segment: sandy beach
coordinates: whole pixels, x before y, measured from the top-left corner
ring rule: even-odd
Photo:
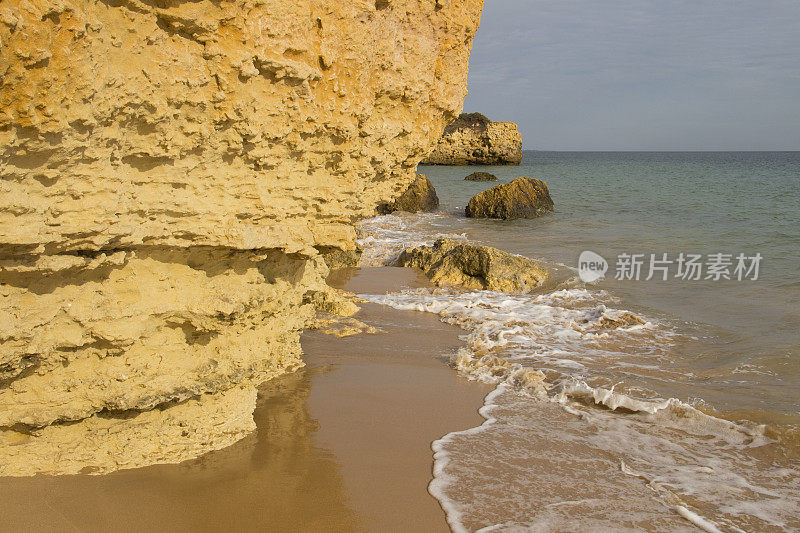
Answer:
[[[800,532],[800,75],[800,2],[486,2],[482,0],[270,0],[0,0],[0,532],[534,532]]]
[[[482,420],[476,411],[490,387],[460,378],[446,365],[446,356],[459,346],[459,329],[443,324],[432,314],[396,311],[373,304],[364,304],[357,318],[381,329],[381,333],[339,338],[316,331],[306,332],[302,339],[307,367],[267,383],[261,388],[255,416],[257,433],[230,447],[178,465],[161,465],[98,476],[83,475],[0,479],[2,526],[10,531],[197,531],[242,530],[303,531],[448,531],[439,503],[427,493],[432,461],[430,442],[451,431],[475,426]],[[377,268],[358,271],[344,286],[350,291],[378,291],[420,286],[427,282],[410,269]]]

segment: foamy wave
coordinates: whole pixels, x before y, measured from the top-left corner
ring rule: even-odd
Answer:
[[[443,322],[458,326],[468,332],[462,337],[468,344],[452,357],[453,366],[468,378],[505,385],[540,398],[547,398],[568,407],[574,403],[648,415],[660,415],[652,420],[698,435],[715,435],[732,444],[760,445],[770,441],[764,435],[764,426],[736,424],[707,414],[675,398],[637,397],[613,385],[606,387],[589,383],[587,375],[594,378],[613,367],[629,370],[638,366],[649,371],[654,367],[642,362],[648,359],[646,350],[651,350],[649,357],[658,359],[658,347],[670,344],[675,334],[669,329],[630,311],[609,308],[598,300],[605,299],[605,292],[582,289],[564,289],[541,295],[512,295],[490,291],[460,291],[452,289],[415,289],[393,294],[359,296],[365,300],[403,310],[412,310],[437,314]]]
[[[581,381],[575,381],[561,388],[555,396],[558,401],[565,403],[570,400],[589,400],[595,404],[604,406],[612,410],[622,409],[632,412],[640,412],[654,414],[661,410],[666,409],[679,400],[673,398],[659,401],[652,401],[637,399],[623,393],[615,392],[614,387],[607,389],[600,387],[592,387]]]
[[[497,521],[491,509],[473,501],[458,501],[457,487],[485,483],[495,488],[497,484],[474,473],[481,458],[471,448],[479,443],[483,448],[500,438],[521,443],[515,448],[492,449],[492,465],[519,464],[520,458],[538,453],[525,435],[552,432],[551,441],[582,442],[592,454],[617,454],[660,499],[664,510],[710,532],[717,528],[736,530],[739,524],[757,524],[784,527],[798,501],[795,492],[800,486],[797,479],[787,485],[786,477],[796,475],[794,468],[767,468],[754,473],[749,450],[759,449],[772,443],[761,426],[736,423],[711,416],[675,398],[643,397],[616,385],[602,386],[587,381],[637,368],[666,375],[669,371],[658,366],[659,348],[674,340],[674,332],[657,321],[629,311],[608,307],[612,300],[602,292],[573,287],[539,295],[511,295],[487,291],[460,291],[453,289],[420,289],[382,295],[360,295],[366,300],[400,309],[436,313],[443,321],[464,328],[467,346],[458,351],[452,362],[457,370],[470,378],[498,384],[481,411],[487,421],[479,427],[445,436],[434,444],[435,476],[428,490],[441,502],[454,531],[478,529],[466,524],[481,523],[483,512],[495,530],[538,529],[551,522]],[[538,418],[543,405],[553,405],[582,421],[574,435],[557,427],[539,427],[546,420]],[[517,508],[530,495],[505,493],[503,506]],[[605,513],[613,504],[598,497],[593,513]],[[536,483],[536,473],[521,471],[519,482]],[[515,407],[509,393],[536,403]],[[557,512],[552,519],[559,529],[571,522]],[[613,522],[595,521],[597,528],[612,527]],[[636,504],[646,506],[646,493]],[[488,430],[491,436],[478,436]]]
[[[381,295],[359,295],[366,300],[399,309],[434,313],[447,323],[463,328],[466,345],[452,359],[453,366],[466,377],[497,384],[480,411],[486,420],[481,426],[449,434],[434,443],[434,477],[428,491],[441,502],[453,531],[573,530],[577,529],[620,530],[618,506],[621,497],[629,505],[625,517],[633,524],[650,524],[657,529],[681,530],[690,524],[708,531],[798,527],[800,477],[797,466],[778,454],[782,464],[759,462],[760,455],[774,453],[772,434],[763,426],[722,420],[675,398],[662,398],[641,384],[678,382],[685,378],[685,372],[670,370],[669,347],[683,339],[666,323],[619,307],[619,301],[605,291],[589,290],[574,278],[548,294],[512,295],[488,291],[462,291],[455,289],[421,289]],[[407,247],[433,243],[443,227],[459,227],[447,215],[389,215],[365,221],[362,226],[363,265],[385,265]],[[596,467],[616,457],[615,468],[601,472]],[[568,499],[586,486],[592,497]],[[637,388],[619,383],[620,377],[631,377]],[[587,476],[581,465],[591,468],[591,481]]]
[[[722,532],[715,523],[708,520],[694,512],[681,505],[677,505],[675,508],[679,515],[680,515],[698,527],[708,533],[722,533]]]
[[[584,289],[563,289],[540,295],[512,295],[490,291],[460,291],[452,289],[415,289],[393,294],[360,296],[366,300],[404,310],[422,311],[437,314],[443,321],[466,330],[467,347],[458,351],[451,361],[457,370],[472,379],[495,383],[504,383],[538,397],[551,396],[564,403],[568,399],[592,398],[594,403],[613,409],[623,408],[632,411],[653,413],[668,406],[670,400],[640,400],[618,391],[588,385],[581,377],[587,371],[607,370],[613,366],[641,366],[641,356],[650,345],[667,344],[672,332],[660,329],[651,321],[625,310],[611,309],[599,302],[606,293]]]
[[[709,416],[677,400],[628,404],[633,398],[618,395],[615,401],[627,405],[625,416],[612,411],[608,395],[587,386],[564,387],[561,394],[534,397],[523,393],[506,380],[487,396],[480,413],[486,420],[481,426],[448,434],[434,443],[434,478],[428,490],[441,502],[453,531],[481,530],[572,530],[576,527],[603,530],[638,530],[617,525],[620,496],[630,505],[624,519],[635,524],[637,512],[644,523],[658,524],[655,530],[681,530],[677,517],[709,531],[722,530],[737,531],[768,528],[791,530],[796,522],[799,483],[796,469],[765,464],[756,469],[750,451],[769,442],[759,431]],[[618,469],[597,468],[605,461],[617,459]],[[594,487],[590,497],[583,498],[582,486]],[[557,413],[563,406],[563,413],[574,415],[571,420]],[[619,473],[634,479],[627,481],[618,479]],[[469,498],[469,494],[481,494],[479,499]],[[564,512],[557,512],[558,507],[569,506]]]
[[[480,357],[503,347],[503,358],[550,368],[570,371],[608,365],[635,365],[659,354],[659,347],[669,343],[672,333],[669,329],[656,327],[653,322],[628,311],[608,308],[604,302],[605,292],[574,288],[558,290],[547,294],[533,295],[512,295],[490,291],[461,291],[450,289],[427,289],[409,290],[396,294],[374,295],[361,295],[365,300],[390,306],[397,309],[421,311],[437,314],[444,322],[461,327],[469,333],[464,337],[475,356]]]
[[[383,266],[392,264],[405,248],[434,244],[437,238],[444,237],[455,239],[466,239],[464,235],[451,232],[441,232],[444,220],[452,218],[442,214],[427,213],[419,214],[399,213],[394,214],[378,216],[362,221],[358,229],[360,237],[357,242],[364,249],[360,262],[360,266]]]
[[[585,415],[578,409],[582,406],[598,406],[610,410],[650,416],[641,419],[642,421],[676,429],[696,436],[711,436],[722,440],[728,444],[756,447],[773,442],[765,433],[765,426],[731,422],[705,413],[676,398],[660,399],[642,399],[610,388],[592,387],[583,380],[568,376],[562,376],[553,381],[548,381],[547,376],[540,370],[513,363],[501,357],[489,354],[478,357],[469,350],[461,348],[453,358],[453,365],[459,372],[476,380],[503,385],[507,388],[526,393],[537,398],[561,404],[568,412],[580,416]]]

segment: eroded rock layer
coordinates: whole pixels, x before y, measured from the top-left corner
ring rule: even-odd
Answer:
[[[480,113],[470,113],[461,115],[447,126],[435,147],[424,159],[422,164],[435,165],[519,165],[522,160],[522,137],[516,123],[504,121],[492,121]]]
[[[355,250],[353,221],[373,214],[378,203],[393,200],[413,179],[416,165],[459,111],[465,95],[469,48],[479,22],[482,1],[385,0],[380,2],[315,0],[274,1],[72,0],[7,0],[0,9],[0,476],[108,470],[183,459],[230,444],[251,430],[257,384],[301,365],[298,336],[317,310],[348,312],[353,308],[323,283],[327,268],[321,255]]]

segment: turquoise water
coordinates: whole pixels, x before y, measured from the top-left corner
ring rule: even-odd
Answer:
[[[529,295],[448,289],[425,289],[362,297],[395,308],[433,313],[464,330],[465,347],[451,361],[461,375],[498,384],[481,411],[487,421],[479,427],[450,433],[434,443],[434,478],[429,490],[441,502],[453,530],[612,531],[787,531],[800,530],[800,153],[596,153],[526,152],[522,165],[495,167],[420,167],[435,185],[442,204],[439,214],[392,214],[363,222],[364,264],[387,264],[402,248],[432,242],[441,235],[482,243],[539,260],[553,270],[553,279]],[[531,221],[468,220],[463,214],[468,199],[495,183],[466,182],[463,178],[475,170],[493,172],[503,184],[523,175],[547,182],[556,211]],[[681,254],[762,256],[757,279],[685,279],[676,278],[677,265],[669,265],[668,280],[646,279],[650,254],[674,260]],[[587,284],[578,277],[578,256],[586,250],[602,255],[611,267],[605,279]],[[614,280],[617,257],[622,253],[643,255],[642,279]]]
[[[682,280],[618,281],[609,279],[595,285],[622,298],[628,305],[680,321],[706,325],[707,342],[691,346],[697,353],[685,355],[709,376],[717,368],[722,375],[745,363],[769,374],[750,375],[752,383],[740,388],[738,396],[725,391],[725,408],[775,410],[796,415],[800,404],[800,152],[755,153],[646,153],[526,152],[522,165],[490,167],[419,167],[433,182],[440,197],[442,210],[453,215],[452,228],[474,240],[527,256],[577,267],[579,253],[589,249],[605,257],[613,271],[618,253],[643,253],[647,264],[651,253],[675,259],[680,252],[701,254],[728,253],[762,254],[758,281],[686,281]],[[504,183],[522,175],[545,180],[556,205],[554,213],[538,219],[514,221],[467,220],[462,211],[471,196],[494,184],[462,181],[464,176],[476,170],[492,172]]]

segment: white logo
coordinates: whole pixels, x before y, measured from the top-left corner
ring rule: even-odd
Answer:
[[[608,269],[608,263],[603,257],[598,254],[591,251],[583,251],[580,255],[578,269],[580,279],[586,283],[592,283],[599,280],[604,279],[606,273]]]

